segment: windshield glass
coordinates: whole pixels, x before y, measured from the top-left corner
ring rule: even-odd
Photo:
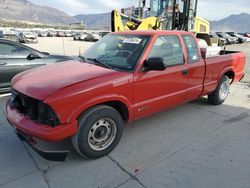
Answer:
[[[150,36],[146,35],[121,35],[113,34],[111,35],[107,35],[100,40],[91,47],[84,53],[80,56],[85,60],[95,60],[115,69],[121,70],[130,71],[134,69],[137,63],[137,62],[146,46],[150,38]]]

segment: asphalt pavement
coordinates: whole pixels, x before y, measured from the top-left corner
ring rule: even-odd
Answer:
[[[125,126],[123,137],[117,147],[108,156],[95,160],[82,159],[73,149],[69,140],[58,143],[56,147],[71,150],[66,162],[53,162],[44,160],[18,139],[13,129],[6,120],[4,114],[4,107],[8,96],[1,96],[0,101],[1,106],[0,113],[0,188],[70,188],[95,188],[100,187],[111,188],[115,187],[124,188],[169,188],[181,188],[185,187],[196,188],[246,188],[250,186],[250,83],[241,83],[231,87],[231,92],[225,104],[218,106],[208,105],[206,97],[151,116],[129,124]]]

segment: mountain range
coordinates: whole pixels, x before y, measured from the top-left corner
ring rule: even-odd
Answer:
[[[220,31],[224,32],[226,31],[243,32],[250,32],[250,14],[244,13],[243,13],[236,15],[232,15],[226,18],[222,19],[218,21],[212,21],[210,22],[211,26],[211,30],[214,31]]]
[[[74,18],[80,21],[84,21],[84,22],[88,28],[93,29],[101,29],[110,28],[111,22],[111,13],[103,13],[101,14],[86,14],[88,15],[81,14],[74,16]]]
[[[78,21],[76,19],[61,11],[54,8],[43,6],[36,5],[32,3],[27,0],[1,0],[0,5],[0,18],[10,20],[27,21],[46,24],[68,24],[73,23]]]
[[[71,23],[75,23],[80,21],[84,21],[88,29],[107,29],[111,24],[111,13],[93,14],[80,14],[75,16],[71,16],[66,13],[54,8],[43,6],[36,5],[32,3],[27,0],[1,0],[0,7],[0,19],[13,20],[28,21],[37,23],[50,24],[60,25],[61,24],[67,25]],[[218,21],[211,21],[211,31],[225,31],[246,32],[250,32],[250,14],[242,13],[243,14],[233,15]]]

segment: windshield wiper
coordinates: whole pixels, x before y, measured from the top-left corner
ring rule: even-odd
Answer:
[[[113,67],[95,58],[85,58],[88,60],[92,61],[96,64],[98,64],[104,67],[111,69],[113,69]]]

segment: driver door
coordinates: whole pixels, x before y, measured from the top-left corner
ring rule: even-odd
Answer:
[[[14,43],[2,42],[0,44],[0,78],[1,76],[0,85],[0,90],[3,90],[10,87],[10,83],[12,78],[17,74],[23,71],[36,67],[46,64],[42,58],[38,59],[28,60],[27,57],[29,54],[34,53],[31,49],[22,46]]]
[[[159,57],[163,58],[166,69],[162,71],[143,71],[135,73],[134,82],[134,118],[137,119],[154,113],[177,105],[185,102],[186,98],[186,92],[188,87],[187,76],[187,66],[183,53],[182,46],[180,42],[179,36],[175,35],[168,35],[164,36],[158,36],[147,58],[154,57]]]

